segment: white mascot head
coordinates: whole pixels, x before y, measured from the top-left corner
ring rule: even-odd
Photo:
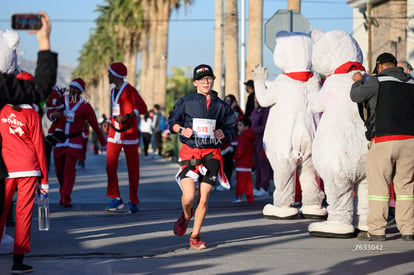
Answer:
[[[16,72],[18,67],[17,62],[17,56],[16,49],[19,43],[19,36],[17,32],[13,31],[5,30],[5,31],[0,29],[0,72],[7,74],[12,74]]]
[[[312,41],[309,34],[297,32],[279,31],[276,36],[276,44],[273,55],[273,59],[276,66],[280,68],[286,73],[291,72],[310,71],[312,67],[311,61],[312,51]]]
[[[336,30],[325,33],[320,29],[315,29],[312,33],[312,39],[314,43],[313,47],[312,60],[313,67],[317,72],[326,76],[333,73],[337,68],[346,63],[351,62],[357,62],[362,63],[363,57],[361,50],[358,44],[349,34],[342,30]]]

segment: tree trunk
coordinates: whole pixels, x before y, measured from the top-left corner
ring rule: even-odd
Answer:
[[[158,17],[157,13],[159,12],[157,9],[156,1],[152,1],[150,12],[151,13],[149,19],[151,23],[150,26],[149,38],[148,47],[148,66],[147,70],[148,70],[147,76],[148,81],[146,86],[147,92],[149,96],[148,101],[146,102],[148,106],[152,106],[154,104],[155,96],[155,84],[156,68],[157,64],[156,61],[157,35],[157,31]]]
[[[255,65],[259,64],[263,64],[263,0],[256,0],[254,1],[249,1],[249,9],[248,40],[246,74],[246,79],[252,79],[252,74],[251,72]]]
[[[224,7],[225,11],[224,20],[224,31],[225,67],[225,94],[234,94],[238,100],[239,96],[239,65],[238,42],[238,9],[237,0],[226,0]]]
[[[214,71],[216,78],[213,89],[218,92],[222,99],[224,97],[223,80],[223,0],[215,0],[215,38],[214,67]]]
[[[168,39],[169,24],[170,10],[170,4],[162,3],[159,7],[158,19],[157,30],[156,55],[155,61],[156,63],[155,75],[154,92],[153,103],[165,107],[166,92],[167,80],[167,69]],[[160,2],[165,2],[162,0],[160,0]]]

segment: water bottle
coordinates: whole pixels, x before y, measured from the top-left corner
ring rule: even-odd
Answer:
[[[48,231],[50,226],[49,221],[49,204],[48,195],[46,194],[39,194],[38,201],[38,219],[39,231]]]

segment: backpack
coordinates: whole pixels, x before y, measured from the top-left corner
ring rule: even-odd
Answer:
[[[160,118],[159,124],[158,126],[161,131],[163,131],[167,129],[168,129],[168,120],[165,116],[161,115],[160,115],[159,119]]]

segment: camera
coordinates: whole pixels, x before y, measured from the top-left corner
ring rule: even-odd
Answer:
[[[39,14],[35,14],[29,13],[31,14],[13,14],[11,18],[11,24],[13,29],[18,30],[37,30],[41,28],[42,24],[41,19],[41,15]]]

